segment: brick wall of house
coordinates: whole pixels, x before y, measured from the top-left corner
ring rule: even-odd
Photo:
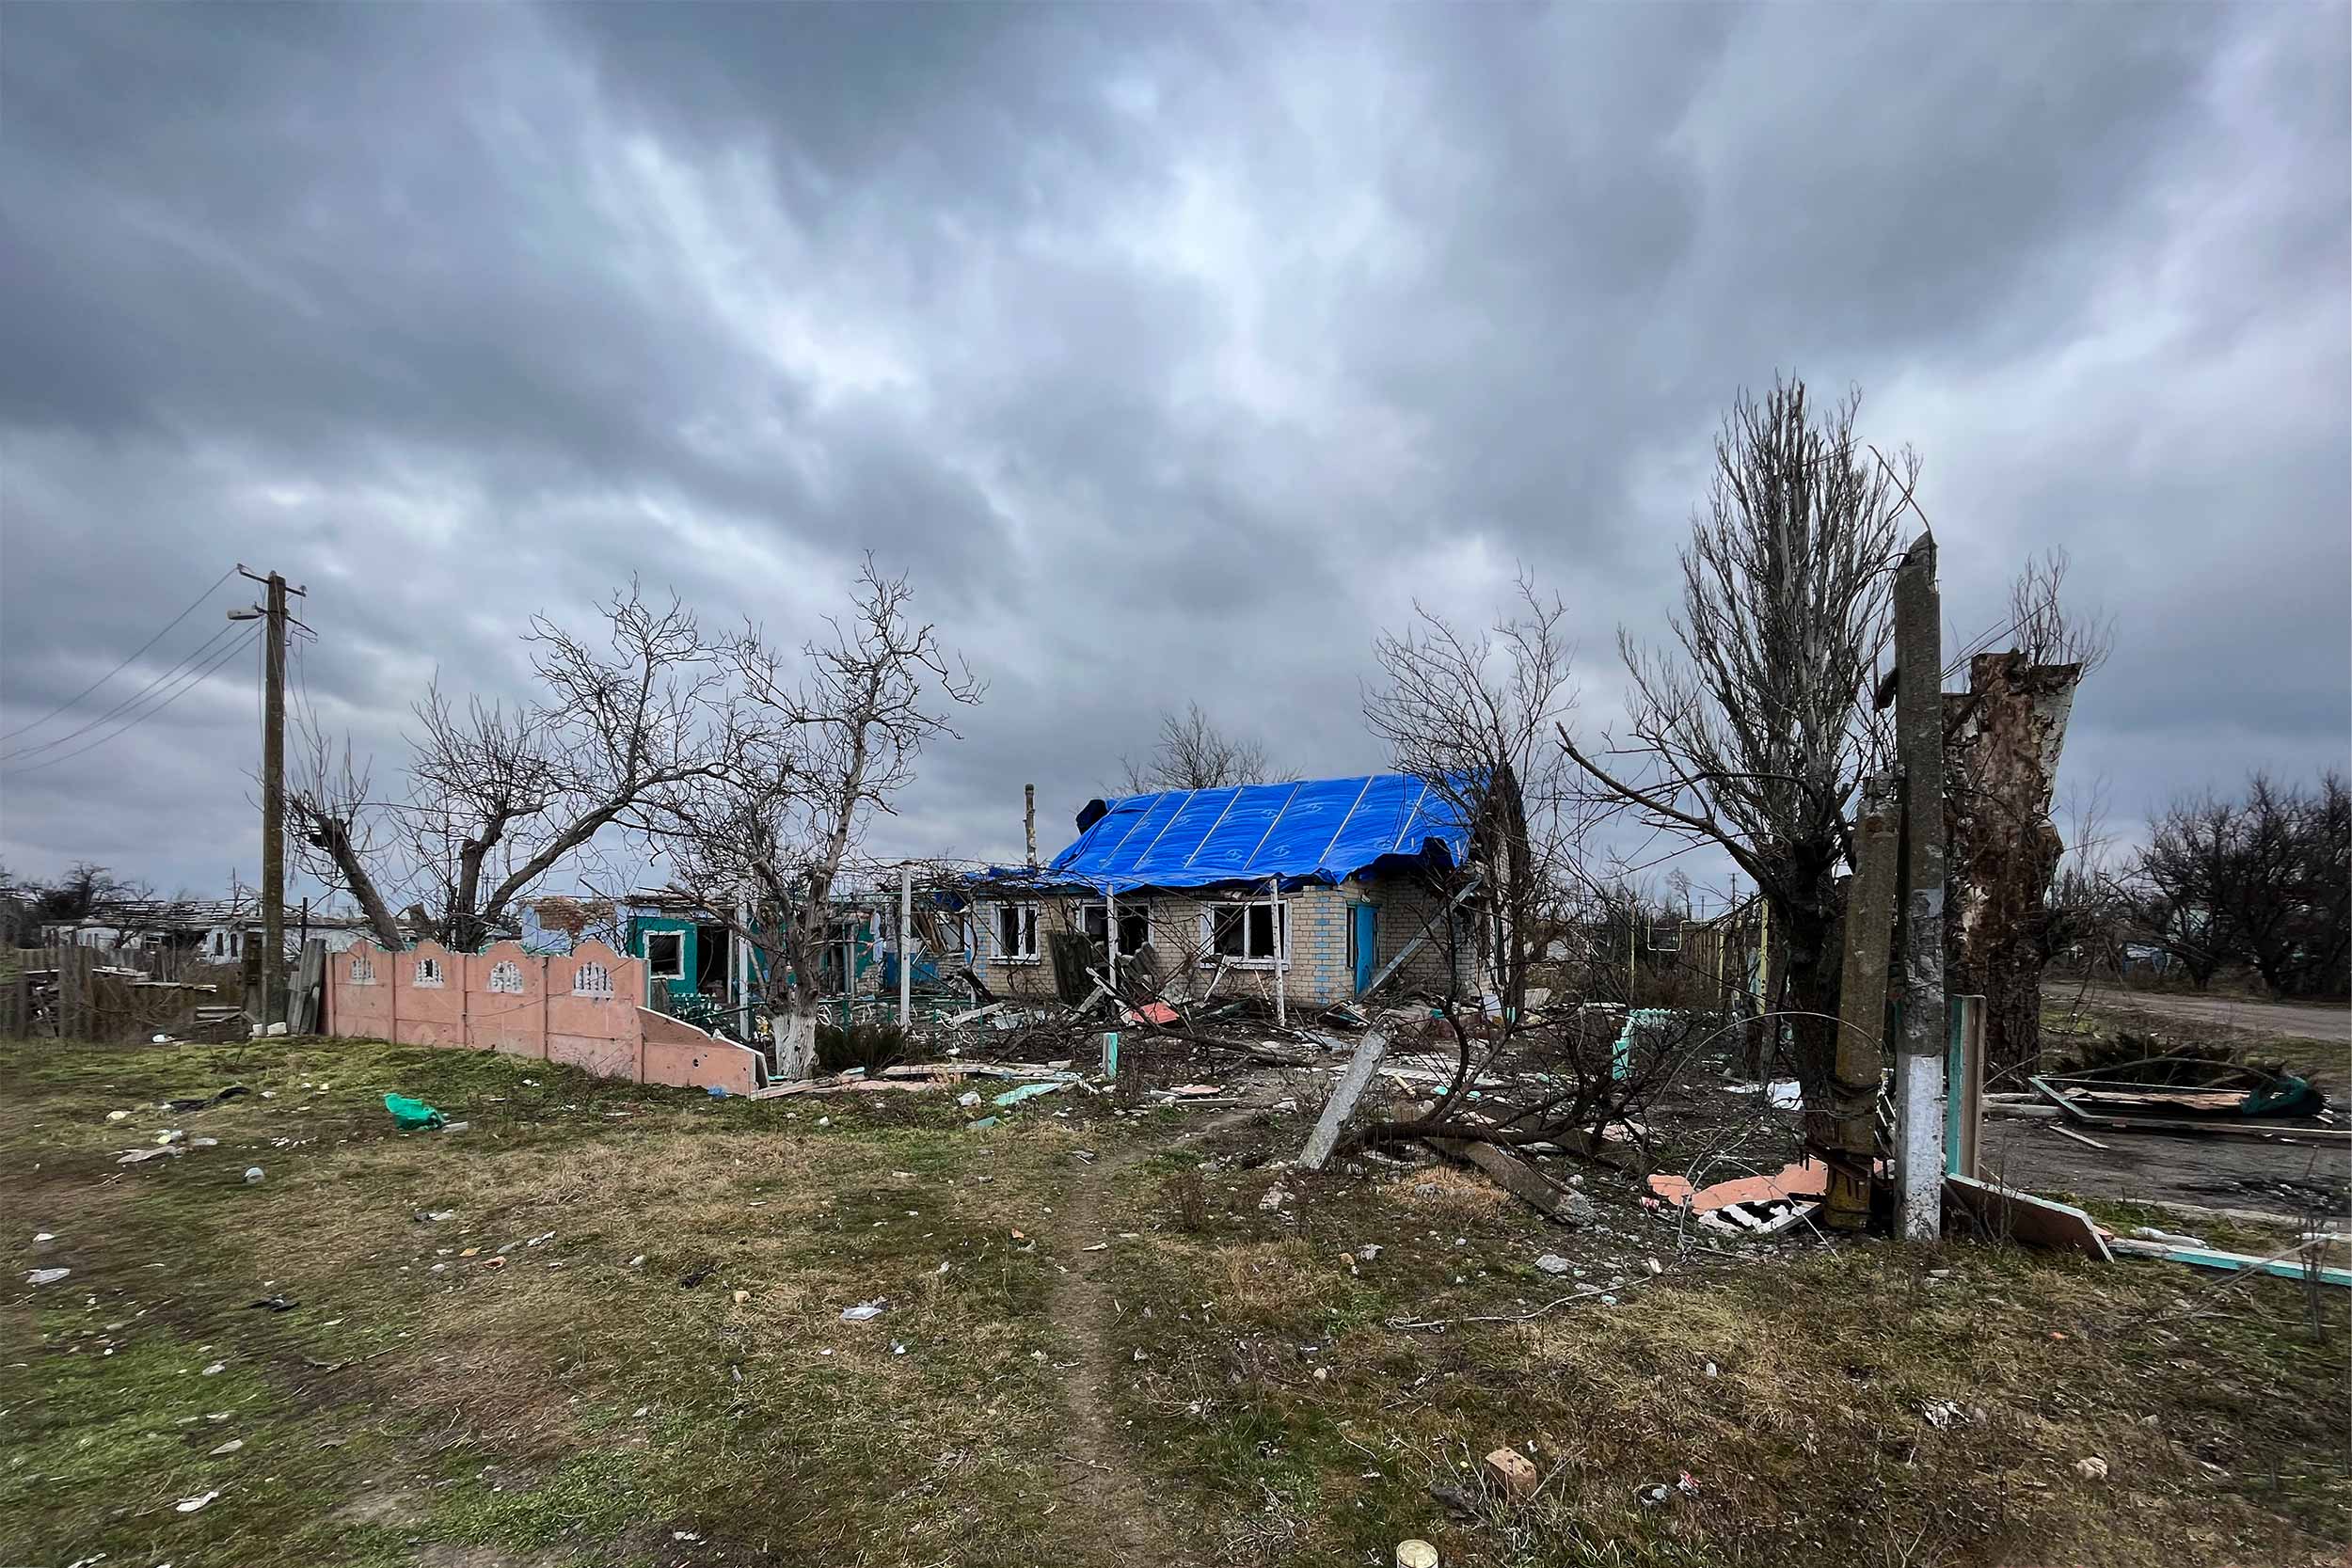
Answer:
[[[1282,976],[1284,996],[1292,1006],[1319,1008],[1352,996],[1355,979],[1347,962],[1347,909],[1363,895],[1353,884],[1342,888],[1311,886],[1282,895],[1290,937],[1289,960]],[[1206,992],[1216,970],[1200,959],[1208,946],[1202,914],[1211,904],[1232,901],[1213,894],[1161,893],[1122,896],[1118,905],[1123,913],[1138,899],[1147,899],[1152,919],[1151,951],[1171,996],[1194,1001]],[[977,967],[991,991],[1030,1001],[1049,1000],[1058,993],[1051,960],[1051,932],[1080,928],[1086,900],[1073,895],[1039,895],[1038,957],[1035,961],[1008,960],[994,953],[995,917],[989,902],[980,904]],[[1229,962],[1212,998],[1245,997],[1272,1003],[1275,970]]]
[[[1474,990],[1476,967],[1472,948],[1473,928],[1455,924],[1460,937],[1450,943],[1442,925],[1445,900],[1418,878],[1401,875],[1369,881],[1364,896],[1378,906],[1375,942],[1378,965],[1385,965],[1426,929],[1433,935],[1399,970],[1398,982],[1405,989],[1440,994],[1449,989],[1449,958],[1454,968],[1453,981],[1466,993]]]

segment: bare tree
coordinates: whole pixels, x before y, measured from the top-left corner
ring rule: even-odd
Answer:
[[[1254,783],[1288,782],[1298,777],[1295,771],[1271,771],[1262,742],[1231,734],[1216,724],[1196,701],[1182,715],[1163,711],[1159,723],[1159,740],[1144,759],[1120,758],[1129,794],[1214,788]]]
[[[1507,1011],[1522,1009],[1530,953],[1528,940],[1558,903],[1562,879],[1580,875],[1563,821],[1566,768],[1551,736],[1574,705],[1564,605],[1555,597],[1547,601],[1522,573],[1512,611],[1485,632],[1472,633],[1417,605],[1417,626],[1376,639],[1374,653],[1383,676],[1363,702],[1367,727],[1387,745],[1394,768],[1422,781],[1474,835],[1471,864],[1436,869],[1442,895],[1450,904],[1473,876],[1483,880],[1475,899],[1463,902],[1482,925],[1476,947]]]
[[[2112,650],[2115,633],[2114,618],[2095,610],[2082,610],[2066,603],[2062,594],[2072,561],[2065,550],[2054,547],[2028,561],[2010,585],[2008,609],[2012,649],[2028,666],[2074,665],[2078,681],[2105,664]]]
[[[389,802],[373,799],[369,769],[308,720],[286,799],[297,854],[306,871],[354,897],[379,942],[400,947],[405,934],[391,907],[401,898],[413,931],[463,950],[475,947],[505,922],[517,902],[609,829],[627,825],[654,792],[719,773],[728,752],[732,722],[724,669],[691,614],[674,596],[666,606],[647,605],[634,585],[604,606],[605,637],[593,642],[536,615],[525,638],[542,693],[513,705],[469,697],[461,706],[436,684],[414,710],[419,722],[405,796]]]
[[[945,710],[980,702],[984,686],[943,649],[933,626],[910,618],[911,589],[905,577],[883,577],[868,556],[858,577],[848,621],[830,621],[832,637],[787,651],[748,627],[728,648],[747,705],[729,768],[686,780],[661,793],[656,832],[675,872],[673,885],[730,924],[759,954],[775,1071],[786,1080],[806,1078],[814,1067],[821,952],[831,922],[834,883],[877,813],[891,812],[927,742],[955,736]]]
[[[2352,956],[2352,797],[2341,774],[2330,768],[2311,790],[2280,784],[2260,771],[2250,777],[2242,800],[2209,793],[2175,800],[2159,816],[2133,878],[2133,910],[2137,929],[2181,962],[2201,990],[2224,967],[2240,964],[2253,968],[2274,993],[2284,996],[2336,995],[2345,990],[2347,958]]]
[[[1588,1157],[1600,1151],[1607,1129],[1667,1083],[1688,1058],[1680,1044],[1653,1037],[1620,1053],[1624,1011],[1579,1006],[1604,999],[1588,982],[1623,975],[1622,968],[1556,962],[1548,954],[1565,933],[1586,928],[1613,893],[1590,881],[1581,854],[1589,817],[1555,736],[1574,705],[1565,607],[1521,576],[1513,606],[1488,628],[1472,633],[1419,606],[1416,625],[1375,642],[1381,678],[1365,696],[1365,718],[1399,769],[1419,779],[1470,832],[1464,863],[1424,863],[1420,873],[1430,894],[1422,935],[1441,959],[1428,1023],[1407,1027],[1398,1047],[1408,1056],[1435,1057],[1443,1076],[1429,1099],[1398,1117],[1371,1119],[1353,1135],[1355,1145],[1422,1139],[1450,1153],[1479,1143],[1502,1148],[1553,1146]],[[1534,1171],[1498,1167],[1521,1194],[1573,1209],[1565,1195],[1546,1190]]]
[[[1561,745],[1606,800],[1663,830],[1715,843],[1755,881],[1787,946],[1782,992],[1807,1103],[1825,1104],[1834,1053],[1838,956],[1830,949],[1841,911],[1837,868],[1851,853],[1846,810],[1861,778],[1887,754],[1884,721],[1867,702],[1890,639],[1890,590],[1899,515],[1918,477],[1919,460],[1906,449],[1890,467],[1862,444],[1853,429],[1861,394],[1817,412],[1802,381],[1777,382],[1760,403],[1741,392],[1717,438],[1709,503],[1682,555],[1682,604],[1671,620],[1677,650],[1644,650],[1622,629],[1619,647],[1630,678],[1629,732],[1621,747],[1581,745],[1563,726]]]

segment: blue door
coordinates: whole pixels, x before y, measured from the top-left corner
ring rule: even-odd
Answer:
[[[1350,943],[1355,992],[1360,996],[1369,987],[1375,972],[1376,952],[1376,906],[1367,903],[1358,903],[1351,906]]]

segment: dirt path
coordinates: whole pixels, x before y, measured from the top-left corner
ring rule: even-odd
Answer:
[[[1064,1549],[1054,1561],[1182,1565],[1200,1560],[1178,1537],[1148,1479],[1132,1469],[1110,1392],[1126,1371],[1113,1348],[1113,1305],[1106,1277],[1109,1251],[1084,1250],[1113,1239],[1104,1220],[1104,1199],[1116,1176],[1160,1149],[1140,1146],[1097,1160],[1083,1172],[1059,1214],[1058,1249],[1070,1261],[1055,1293],[1052,1318],[1071,1334],[1077,1357],[1067,1388],[1072,1428],[1061,1454],[1065,1479],[1057,1518],[1063,1521]],[[1253,1103],[1223,1112],[1161,1148],[1183,1148],[1252,1116],[1275,1096],[1252,1095]]]
[[[2352,1008],[2340,1005],[2310,1005],[2172,993],[2131,991],[2100,987],[2085,990],[2074,984],[2055,983],[2043,986],[2044,1006],[2072,1006],[2079,994],[2086,1006],[2105,1010],[2142,1012],[2169,1020],[2331,1043],[2352,1043]]]

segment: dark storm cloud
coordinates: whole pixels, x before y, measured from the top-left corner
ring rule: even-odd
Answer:
[[[532,610],[575,619],[632,575],[727,622],[803,637],[867,547],[914,575],[926,610],[994,683],[990,703],[933,756],[883,847],[1003,854],[1017,847],[1019,784],[1038,781],[1047,838],[1150,737],[1153,710],[1197,699],[1310,772],[1376,766],[1356,711],[1370,636],[1421,599],[1475,618],[1524,561],[1572,602],[1590,720],[1612,712],[1613,627],[1657,631],[1715,421],[1733,390],[1795,369],[1829,390],[1862,383],[1868,434],[1921,450],[1956,629],[1986,626],[2018,560],[2057,544],[2120,622],[2120,650],[2080,705],[2069,775],[2106,778],[2125,818],[2185,784],[2343,758],[2347,739],[2348,104],[2341,8],[1409,9],[599,8],[18,8],[0,55],[0,521],[6,524],[0,728],[27,723],[107,669],[235,558],[309,581],[310,700],[392,769],[400,722],[428,679],[514,692]],[[205,889],[256,860],[246,800],[252,696],[237,667],[89,757],[0,773],[0,859],[35,871],[85,855]],[[144,680],[218,626],[226,589],[128,681]]]

